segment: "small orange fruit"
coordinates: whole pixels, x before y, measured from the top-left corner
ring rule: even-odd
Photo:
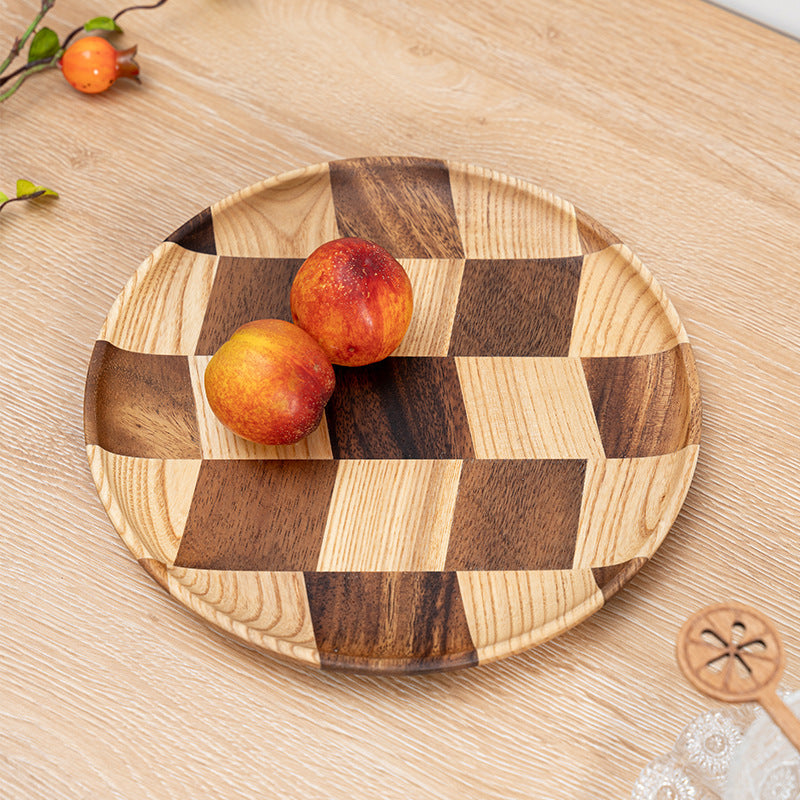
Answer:
[[[66,49],[59,63],[65,78],[75,89],[85,93],[98,93],[106,90],[120,77],[138,78],[139,68],[134,59],[136,52],[136,45],[126,50],[118,50],[104,38],[96,36],[88,36],[77,40]]]

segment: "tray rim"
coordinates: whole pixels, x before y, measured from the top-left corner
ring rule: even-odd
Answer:
[[[610,237],[606,245],[618,244],[627,251],[628,261],[647,283],[650,292],[654,286],[662,291],[658,299],[661,312],[669,318],[681,346],[681,360],[688,374],[693,375],[697,385],[698,423],[698,441],[676,451],[693,450],[695,454],[686,470],[683,490],[676,494],[675,513],[664,518],[664,531],[646,556],[615,565],[621,568],[609,583],[542,626],[474,649],[479,659],[470,666],[483,666],[530,650],[579,625],[599,610],[635,576],[660,547],[680,514],[693,483],[701,447],[702,417],[702,397],[693,349],[680,316],[660,283],[629,246],[619,239],[602,224],[567,200],[527,179],[464,161],[412,156],[369,156],[339,160],[349,162],[396,159],[443,164],[451,172],[458,171],[490,181],[513,186],[516,191],[530,192],[557,206],[566,203],[574,210],[579,231],[583,241],[583,225],[600,238]],[[170,581],[170,569],[179,569],[163,563],[154,558],[138,558],[115,522],[110,507],[114,500],[113,495],[106,501],[101,490],[103,471],[101,460],[91,458],[90,451],[101,446],[89,443],[87,436],[87,419],[84,411],[85,446],[95,487],[115,531],[143,569],[175,600],[185,609],[236,643],[283,660],[320,667],[319,653],[313,647],[299,644],[274,636],[259,635],[273,640],[278,646],[270,648],[237,631],[237,627],[249,629],[174,579]],[[410,671],[407,658],[354,658],[352,663],[345,661],[325,671],[368,673],[372,675],[387,674],[409,674],[449,671],[467,666],[463,663],[438,659],[418,660]],[[246,200],[254,195],[322,172],[338,161],[330,160],[299,167],[269,176],[234,192],[209,205],[207,209],[223,208]],[[167,244],[182,246],[169,240],[183,226],[179,226],[154,248],[128,277],[107,312],[95,343],[99,342],[107,320],[123,301],[125,292],[138,278],[157,265],[156,253]],[[195,600],[190,606],[180,594],[190,594]],[[196,459],[151,459],[158,462]],[[196,214],[183,224],[187,225],[197,218]],[[490,572],[503,570],[466,570],[478,572]],[[591,602],[599,592],[599,602]]]

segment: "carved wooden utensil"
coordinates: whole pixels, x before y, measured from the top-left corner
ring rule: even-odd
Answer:
[[[710,697],[726,702],[738,703],[756,701],[763,707],[796,749],[800,752],[800,721],[776,694],[776,688],[785,666],[785,656],[778,632],[772,622],[759,612],[749,607],[731,603],[718,603],[702,609],[689,618],[680,631],[677,644],[677,659],[683,673],[698,690]]]

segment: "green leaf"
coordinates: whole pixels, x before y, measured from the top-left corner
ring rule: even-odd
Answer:
[[[86,31],[99,30],[103,30],[115,32],[121,32],[121,29],[118,25],[112,18],[105,16],[100,16],[88,21],[84,24],[84,28]]]
[[[31,182],[24,179],[18,179],[16,185],[16,197],[22,197],[27,196],[37,191],[36,185]]]
[[[52,29],[45,27],[37,31],[31,43],[28,56],[28,62],[36,61],[40,59],[53,57],[58,51],[60,46],[58,35]]]
[[[3,203],[9,200],[8,196],[1,192],[0,193],[0,203]]]
[[[18,198],[25,197],[29,197],[34,194],[38,196],[49,196],[58,197],[58,192],[41,185],[37,185],[25,179],[18,179],[16,186],[16,195]]]
[[[34,189],[35,192],[42,192],[41,196],[48,196],[57,197],[59,196],[56,191],[40,185],[36,185]]]

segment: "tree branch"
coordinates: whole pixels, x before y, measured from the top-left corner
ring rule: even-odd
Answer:
[[[0,74],[2,74],[17,57],[29,38],[43,18],[50,10],[53,6],[56,0],[42,0],[41,8],[21,37],[15,39],[9,54],[0,66]]]

